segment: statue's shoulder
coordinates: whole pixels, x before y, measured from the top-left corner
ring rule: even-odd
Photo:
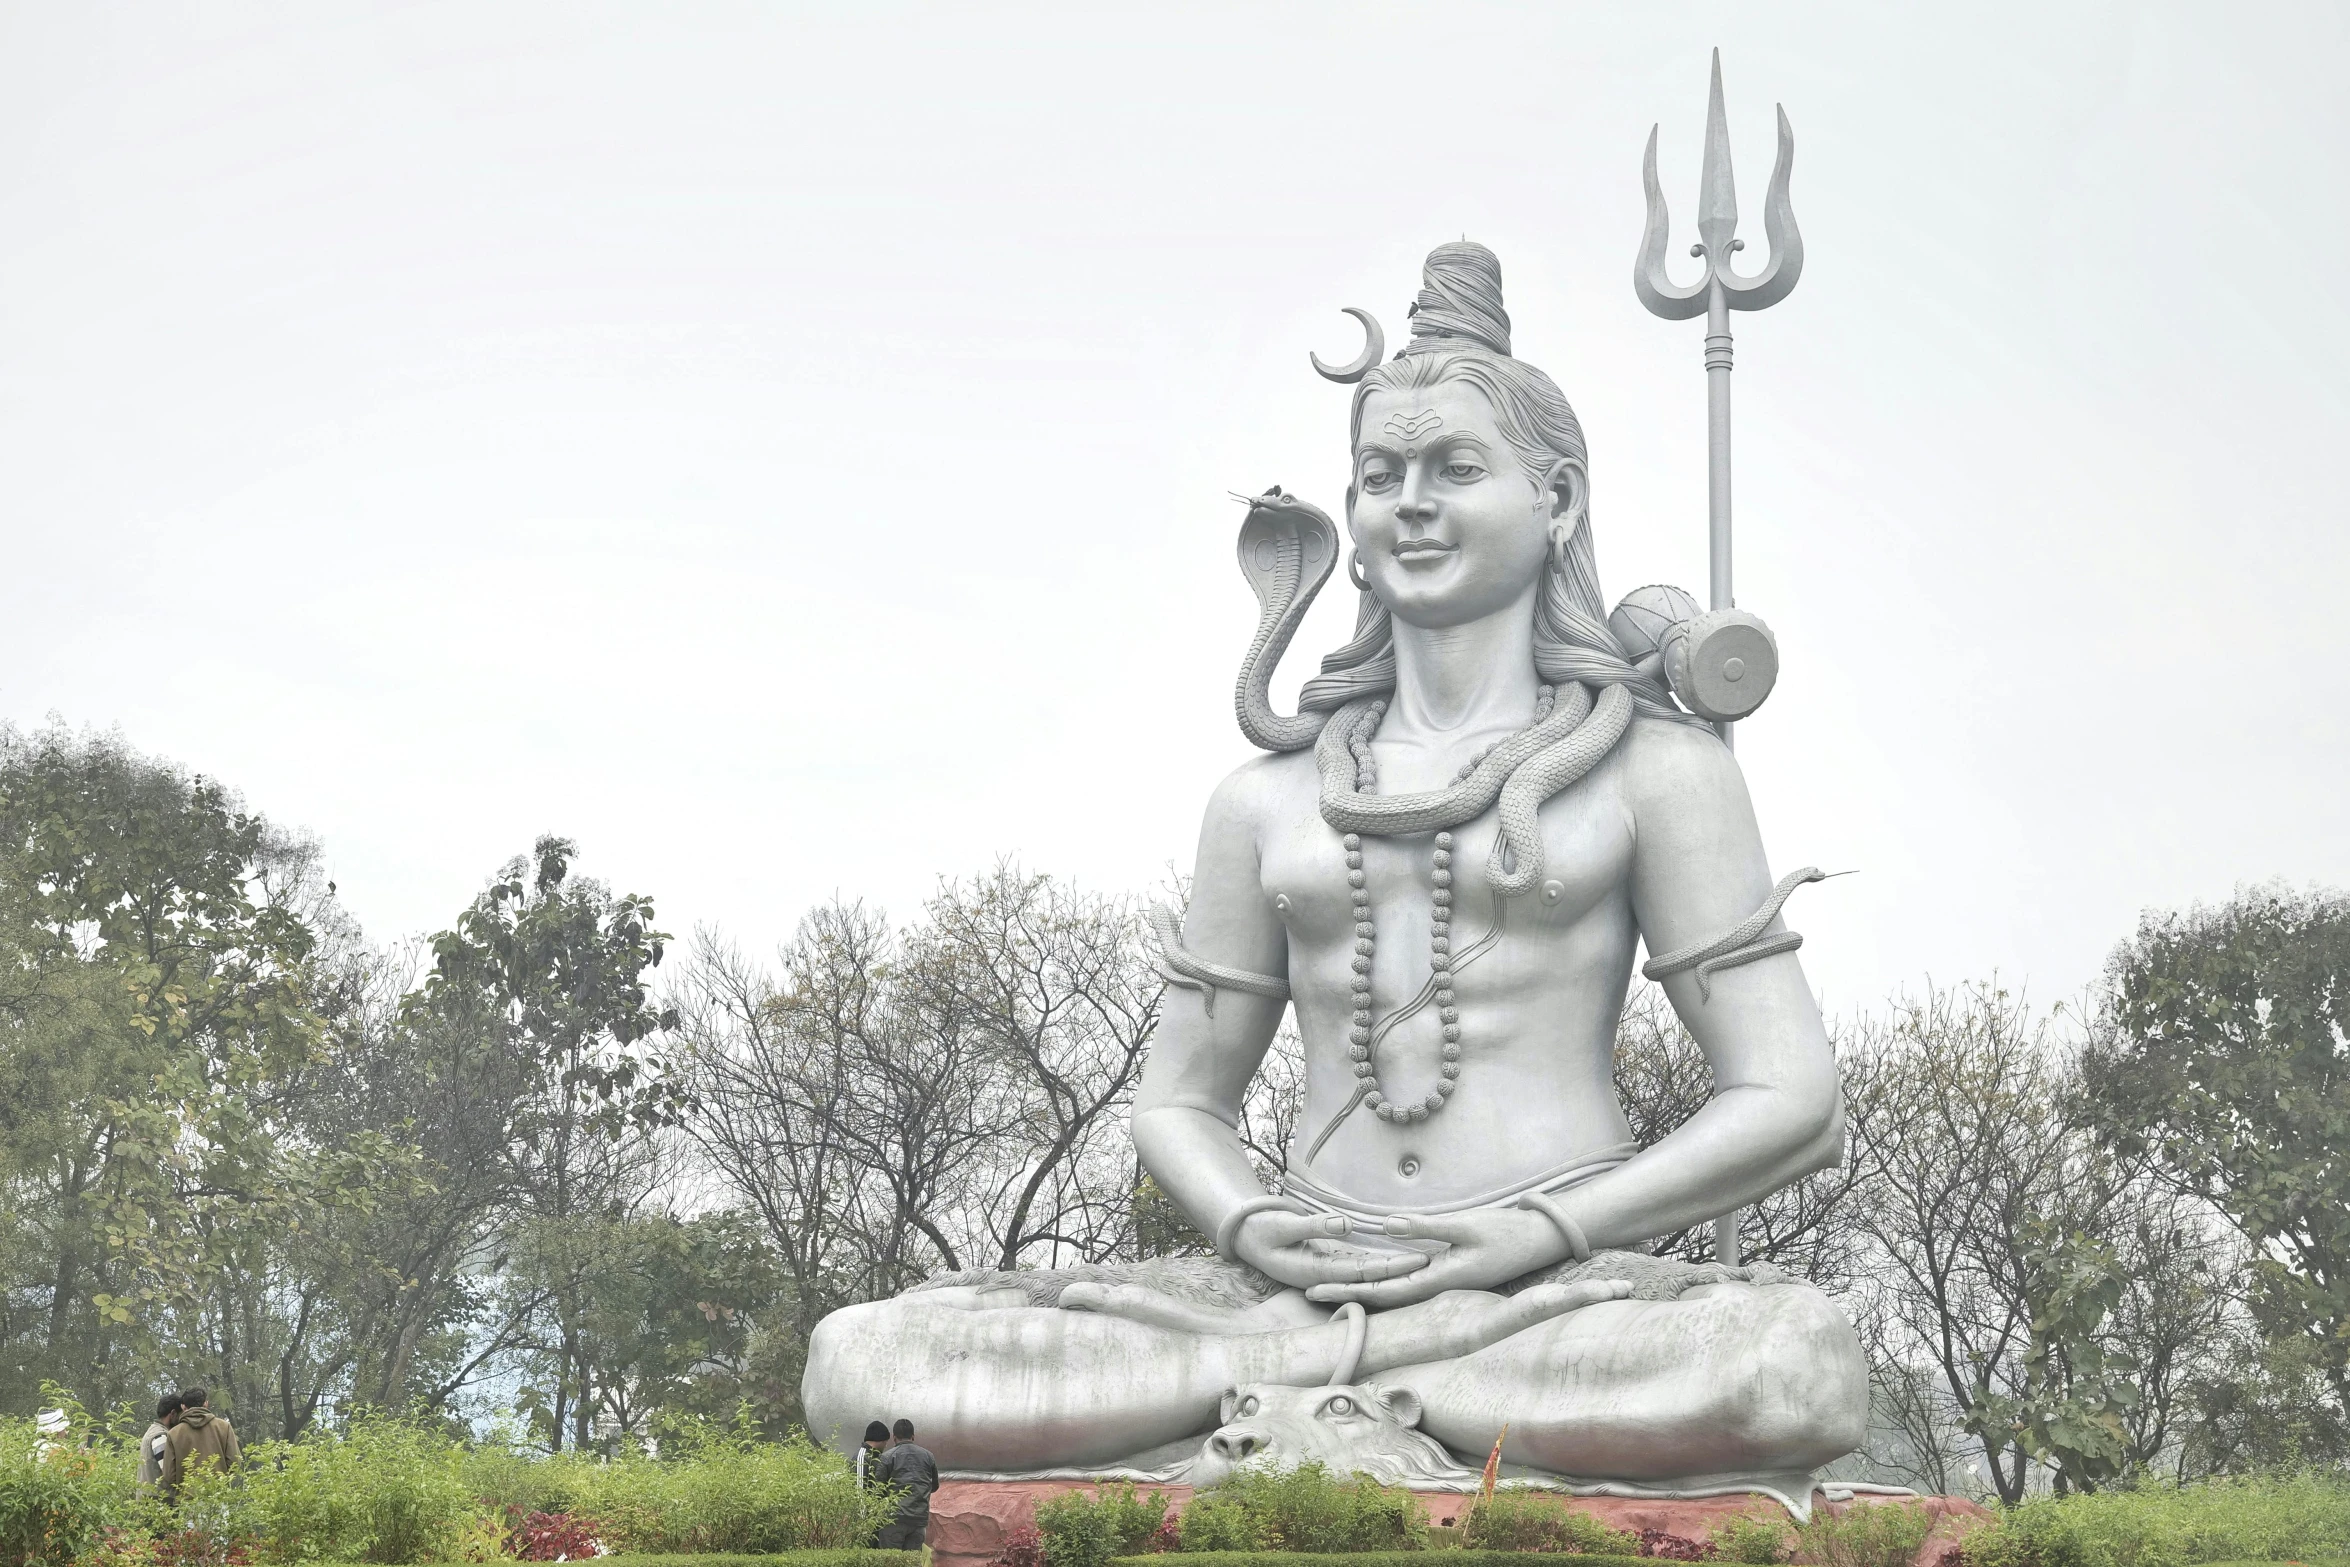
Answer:
[[[1620,796],[1636,820],[1661,810],[1683,817],[1708,815],[1727,809],[1745,817],[1751,810],[1742,776],[1734,755],[1709,726],[1640,715],[1634,718],[1608,763]]]
[[[1251,832],[1297,815],[1300,810],[1315,813],[1319,796],[1319,776],[1311,749],[1254,756],[1229,772],[1212,791],[1204,814],[1207,831],[1243,829]]]

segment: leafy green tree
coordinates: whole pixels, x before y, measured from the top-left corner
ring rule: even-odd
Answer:
[[[469,1039],[500,1060],[532,1063],[536,1078],[516,1105],[509,1127],[518,1212],[502,1241],[508,1260],[520,1263],[509,1284],[510,1321],[543,1312],[552,1329],[539,1353],[551,1376],[544,1427],[552,1447],[588,1442],[598,1405],[590,1327],[601,1271],[597,1226],[628,1218],[651,1184],[645,1139],[678,1119],[686,1103],[683,1087],[658,1048],[677,1015],[654,999],[648,980],[667,948],[647,897],[615,895],[601,883],[570,874],[576,845],[549,835],[538,840],[530,857],[513,860],[449,930],[433,938],[433,972],[404,1008],[411,1031]]]
[[[2098,1035],[2084,1062],[2089,1104],[2100,1140],[2126,1155],[2147,1154],[2177,1187],[2207,1200],[2241,1232],[2250,1248],[2250,1298],[2255,1320],[2284,1353],[2266,1359],[2310,1368],[2321,1381],[2336,1425],[2350,1406],[2350,1120],[2350,894],[2265,888],[2243,892],[2222,907],[2148,915],[2109,961]]]
[[[162,1370],[163,1346],[246,1362],[247,1306],[223,1286],[252,1274],[272,1237],[335,1210],[364,1207],[397,1179],[398,1145],[366,1131],[328,1147],[303,1136],[278,1088],[324,1046],[315,992],[341,924],[307,846],[275,830],[217,783],[140,756],[117,740],[53,730],[31,737],[0,731],[0,972],[0,1177],[7,1181],[9,1285],[39,1299],[41,1320],[11,1319],[8,1352],[19,1384],[39,1366],[96,1402],[112,1402]]]
[[[727,1420],[750,1396],[752,1323],[777,1299],[781,1273],[755,1219],[740,1213],[718,1212],[681,1220],[667,1215],[578,1222],[562,1239],[588,1253],[576,1350],[583,1367],[578,1391],[603,1428],[619,1440],[644,1436],[655,1416]],[[545,1433],[553,1429],[553,1386],[526,1387],[521,1409]],[[543,1245],[549,1238],[543,1226],[536,1238]],[[544,1347],[559,1352],[560,1340]]]
[[[2130,1452],[2128,1418],[2140,1402],[2131,1364],[2111,1347],[2107,1330],[2127,1285],[2120,1257],[2112,1245],[2041,1218],[2026,1220],[2019,1235],[2024,1295],[2030,1306],[2028,1341],[2021,1360],[2022,1382],[2012,1395],[1996,1389],[1987,1378],[1966,1414],[1963,1428],[1992,1448],[2007,1444],[2053,1469],[2056,1492],[2089,1491],[2120,1476]]]

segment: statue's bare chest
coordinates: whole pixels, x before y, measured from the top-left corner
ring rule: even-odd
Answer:
[[[1543,871],[1530,893],[1506,901],[1508,928],[1535,940],[1567,934],[1598,911],[1627,912],[1633,837],[1628,821],[1601,779],[1587,779],[1545,803],[1539,813]],[[1355,889],[1343,836],[1322,819],[1318,788],[1294,792],[1279,818],[1263,824],[1259,842],[1261,892],[1283,924],[1292,947],[1293,984],[1317,964],[1296,960],[1357,948]],[[1361,874],[1372,912],[1381,969],[1415,942],[1423,969],[1438,888],[1434,834],[1403,837],[1360,836]],[[1494,923],[1496,901],[1488,874],[1500,835],[1496,810],[1490,809],[1451,830],[1450,882],[1453,940],[1474,941]]]

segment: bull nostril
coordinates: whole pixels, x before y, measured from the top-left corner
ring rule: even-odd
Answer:
[[[1253,1455],[1263,1444],[1256,1435],[1249,1433],[1220,1432],[1211,1437],[1210,1448],[1219,1456],[1231,1462],[1243,1461]]]

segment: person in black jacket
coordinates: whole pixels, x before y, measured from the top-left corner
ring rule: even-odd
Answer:
[[[877,1548],[908,1551],[920,1550],[928,1527],[930,1498],[938,1485],[938,1468],[931,1454],[914,1441],[915,1431],[910,1420],[901,1418],[895,1422],[892,1442],[873,1471],[881,1481],[899,1490],[896,1519],[878,1533]]]

